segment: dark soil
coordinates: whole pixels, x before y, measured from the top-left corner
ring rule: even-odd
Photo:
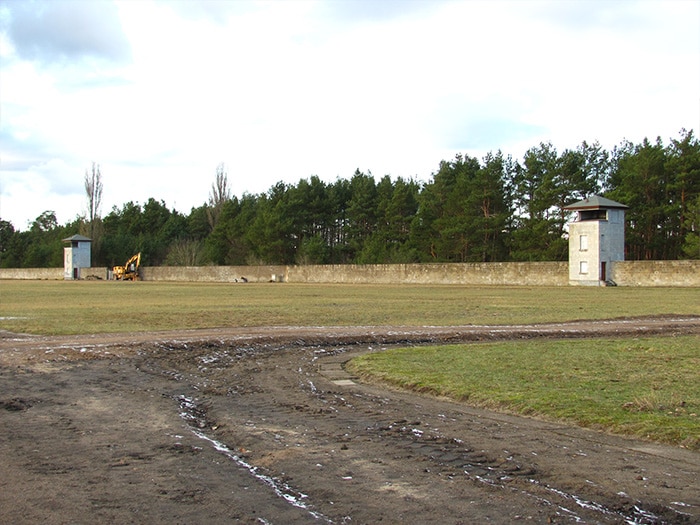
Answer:
[[[64,337],[41,337],[0,333],[0,523],[263,523],[445,523],[700,523],[700,453],[534,419],[504,415],[445,400],[361,383],[347,374],[342,365],[354,355],[395,345],[494,339],[700,333],[700,317],[687,316],[503,327],[374,327],[234,329]]]

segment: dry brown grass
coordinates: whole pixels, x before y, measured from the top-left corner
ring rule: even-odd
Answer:
[[[482,324],[486,325],[517,324],[664,314],[700,314],[700,289],[531,287],[482,287],[431,285],[337,285],[253,283],[239,284],[88,281],[0,281],[0,329],[41,334],[63,334],[143,331],[241,326],[383,326],[400,325],[409,326]]]

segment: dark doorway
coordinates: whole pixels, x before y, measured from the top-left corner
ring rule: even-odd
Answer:
[[[603,281],[607,281],[606,267],[606,263],[604,260],[602,263],[601,261],[600,274],[600,280]]]

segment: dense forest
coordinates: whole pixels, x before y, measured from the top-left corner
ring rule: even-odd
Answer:
[[[661,139],[634,144],[626,141],[608,152],[595,142],[559,152],[550,142],[529,149],[520,162],[497,151],[480,159],[462,155],[440,163],[427,183],[385,176],[380,179],[358,170],[349,178],[325,184],[316,175],[292,185],[280,182],[260,195],[230,196],[225,168],[220,164],[207,202],[184,215],[152,197],[144,204],[129,202],[101,217],[94,197],[100,197],[101,181],[85,177],[89,213],[61,226],[52,210],[40,214],[27,231],[16,231],[10,222],[0,220],[0,267],[62,267],[63,261],[62,239],[77,233],[93,238],[93,266],[119,265],[139,251],[144,265],[218,265],[532,261],[565,261],[568,255],[567,224],[570,218],[562,207],[596,193],[627,205],[626,258],[633,260],[700,258],[700,143],[691,131],[683,130],[665,146]]]

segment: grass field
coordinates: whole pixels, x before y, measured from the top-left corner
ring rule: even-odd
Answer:
[[[474,406],[568,422],[591,428],[601,429],[700,450],[700,336],[604,340],[528,341],[396,349],[362,356],[350,362],[349,368],[360,375],[405,388],[453,398]]]
[[[417,285],[371,285],[227,284],[73,281],[0,281],[0,330],[38,334],[82,334],[244,326],[334,326],[516,324],[667,314],[700,314],[700,288],[477,287]],[[359,373],[408,388],[445,395],[479,406],[571,422],[696,449],[700,448],[700,336],[562,341],[533,341],[415,348],[368,355],[349,364]]]
[[[320,285],[265,283],[228,284],[90,281],[6,281],[0,281],[0,329],[37,334],[76,334],[244,326],[425,325],[516,324],[663,314],[700,314],[700,288],[484,287],[415,285]]]

